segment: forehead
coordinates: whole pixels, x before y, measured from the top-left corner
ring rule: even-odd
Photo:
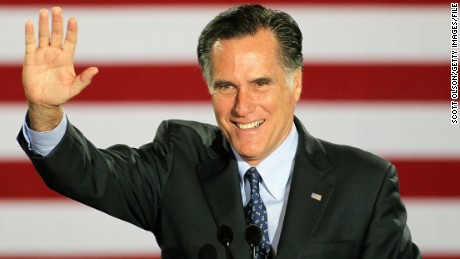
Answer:
[[[211,60],[212,67],[211,71],[209,84],[213,86],[216,81],[231,81],[234,83],[241,83],[247,81],[253,81],[257,78],[270,78],[275,81],[279,81],[284,75],[285,70],[281,59],[278,53],[277,41],[274,34],[269,30],[260,30],[254,35],[249,35],[242,37],[230,39],[222,39],[217,41],[213,44]]]

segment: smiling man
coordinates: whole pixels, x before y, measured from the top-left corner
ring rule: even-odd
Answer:
[[[287,75],[279,53],[279,46],[274,33],[269,28],[261,28],[253,35],[232,39],[218,39],[212,47],[211,61],[213,65],[213,74],[210,82],[213,106],[219,127],[234,149],[245,161],[254,166],[270,155],[286,138],[293,127],[293,122],[295,106],[300,97],[302,87],[301,82],[301,66],[288,72],[294,74],[292,79]]]
[[[40,12],[39,38],[37,47],[32,22],[26,23],[26,52],[23,71],[23,86],[29,105],[27,119],[18,137],[19,142],[48,186],[60,193],[152,232],[162,250],[162,258],[216,258],[208,249],[215,250],[218,258],[367,258],[421,258],[418,248],[412,241],[406,222],[406,211],[400,199],[396,170],[392,164],[370,153],[351,147],[334,144],[312,137],[294,114],[302,89],[302,35],[296,23],[288,14],[256,5],[241,5],[221,13],[204,28],[198,43],[198,59],[211,96],[218,127],[197,122],[170,120],[161,124],[153,141],[138,148],[116,145],[106,149],[97,149],[64,115],[63,105],[86,87],[97,73],[97,68],[89,68],[77,76],[73,68],[73,58],[77,35],[76,19],[70,18],[64,40],[62,11],[53,7],[51,34],[46,9]],[[255,226],[257,243],[246,242],[244,234],[248,225]],[[220,244],[222,229],[233,238],[224,237],[227,248]]]

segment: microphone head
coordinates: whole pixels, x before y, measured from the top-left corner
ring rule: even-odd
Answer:
[[[201,247],[198,254],[198,258],[201,259],[217,259],[217,252],[214,246],[210,244],[205,244],[205,245]]]
[[[230,244],[233,240],[233,233],[231,229],[228,225],[222,225],[218,228],[217,233],[217,237],[219,242],[225,246],[229,246]]]
[[[244,233],[245,238],[248,244],[252,246],[258,246],[262,240],[262,233],[261,229],[257,226],[253,224],[251,224],[247,226]]]

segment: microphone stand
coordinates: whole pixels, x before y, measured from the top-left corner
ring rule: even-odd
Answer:
[[[256,246],[253,244],[251,244],[252,252],[252,259],[257,259],[256,256]]]

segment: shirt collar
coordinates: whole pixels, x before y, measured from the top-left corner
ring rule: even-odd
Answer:
[[[294,160],[298,143],[298,132],[294,124],[288,136],[279,147],[266,158],[259,163],[256,167],[263,180],[263,184],[272,196],[277,200],[283,199],[286,187],[293,170]],[[237,160],[240,178],[241,183],[243,181],[244,175],[248,169],[252,167],[237,153],[232,146],[232,150]]]

